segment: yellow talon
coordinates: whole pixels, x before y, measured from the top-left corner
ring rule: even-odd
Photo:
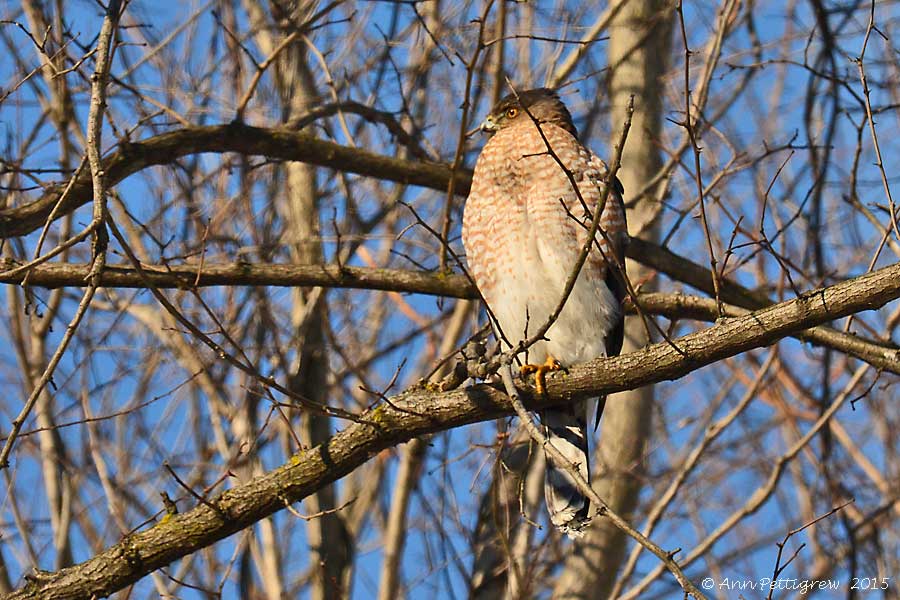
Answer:
[[[546,382],[545,378],[547,372],[558,371],[563,370],[561,363],[550,355],[542,365],[528,364],[523,365],[520,369],[520,374],[523,376],[533,373],[535,374],[535,386],[537,393],[541,396],[546,396]]]
[[[423,386],[426,391],[433,392],[438,392],[443,391],[442,387],[439,382],[426,381]]]

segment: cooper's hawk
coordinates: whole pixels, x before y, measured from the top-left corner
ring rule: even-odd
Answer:
[[[465,206],[462,236],[469,268],[483,297],[495,318],[498,338],[516,346],[546,322],[559,303],[588,234],[593,214],[602,197],[607,166],[580,143],[570,114],[553,90],[542,88],[512,94],[499,101],[481,127],[492,134],[476,164],[471,190]],[[615,181],[602,211],[600,227],[607,235],[598,235],[563,309],[545,337],[528,349],[527,362],[552,364],[555,360],[568,365],[620,353],[623,334],[624,273],[614,264],[624,265],[624,248],[627,236],[621,184]],[[546,410],[540,416],[548,439],[587,480],[590,476],[586,425],[594,403],[581,402]],[[548,460],[544,492],[552,524],[571,537],[580,535],[588,520],[589,501],[577,489],[570,473]],[[606,398],[599,398],[596,402],[598,421]]]

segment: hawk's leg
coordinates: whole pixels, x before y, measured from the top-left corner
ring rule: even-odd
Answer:
[[[551,356],[548,356],[544,363],[540,365],[530,364],[523,365],[520,369],[520,373],[523,377],[531,373],[535,373],[535,385],[538,395],[542,396],[546,396],[546,382],[545,377],[548,372],[564,370],[564,368],[560,362]]]

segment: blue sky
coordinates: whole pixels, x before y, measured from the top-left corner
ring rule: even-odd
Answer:
[[[142,357],[159,342],[129,317],[119,320],[100,307],[56,372],[58,423],[80,419],[79,391],[89,387],[94,414],[108,414],[146,399],[159,399],[140,410],[139,420],[117,419],[103,426],[105,434],[132,444],[139,466],[128,465],[127,472],[144,474],[147,480],[127,482],[151,505],[153,491],[172,486],[161,462],[191,470],[193,425],[210,419],[201,395],[182,384],[190,377],[173,358],[159,366],[151,381],[141,381]],[[820,45],[810,9],[801,5],[789,16],[778,2],[757,9],[754,29],[764,49],[760,57],[749,53],[750,33],[744,28],[729,37],[712,85],[712,106],[731,95],[739,84],[748,87],[717,124],[719,133],[704,136],[702,160],[710,176],[736,152],[751,156],[795,138],[796,151],[773,186],[766,228],[771,233],[800,206],[812,184],[806,147],[810,142],[802,128],[809,73],[801,65]],[[465,538],[455,523],[473,527],[479,496],[489,482],[490,451],[497,429],[491,422],[435,436],[410,518],[414,528],[403,560],[411,598],[456,598],[466,596],[465,575],[456,565],[472,566]],[[699,521],[686,514],[671,515],[652,537],[663,546],[689,549],[746,499],[786,445],[776,409],[756,401],[716,445],[722,463],[703,466],[694,476],[699,491],[706,476],[722,478],[716,494],[697,497]],[[225,72],[211,69],[208,56],[221,56],[223,41],[210,10],[205,10],[166,47],[167,57],[182,57],[166,71],[149,60],[131,74],[143,93],[182,112],[194,123],[224,123],[234,118],[234,101]],[[833,144],[839,160],[826,179],[825,247],[828,282],[861,273],[868,265],[858,260],[857,237],[874,251],[872,226],[836,199],[847,193],[847,174],[861,111],[853,104],[855,58],[861,48],[865,11],[855,11],[839,41],[849,85],[837,91],[842,112]],[[725,387],[724,370],[712,367],[659,387],[660,434],[651,441],[650,477],[667,478],[673,453],[687,453],[709,404]],[[397,64],[405,65],[411,48],[424,40],[411,10],[384,3],[358,3],[354,20],[317,30],[313,38],[338,78],[350,74],[362,45],[344,40],[360,21],[371,40],[395,31],[390,54]],[[770,576],[778,538],[795,525],[791,484],[787,483],[764,507],[715,547],[734,578]],[[140,221],[154,220],[161,209],[167,211],[152,232],[161,239],[173,237],[190,212],[178,182],[185,171],[155,167],[116,186],[131,213]],[[461,60],[437,58],[425,136],[444,161],[452,160],[465,79]],[[733,176],[713,192],[723,210],[713,210],[713,226],[726,244],[737,215],[752,223],[759,218],[753,190],[770,181],[791,152],[786,149]],[[0,106],[0,129],[10,149],[18,147],[39,115],[31,83]],[[584,78],[565,90],[578,124],[584,125],[589,99],[604,96],[604,78],[587,74],[605,66],[606,42],[598,42],[575,75]],[[141,3],[128,6],[132,20],[152,24],[147,36],[158,41],[174,31],[202,3]],[[397,110],[402,103],[394,74],[369,72],[358,76],[340,95],[386,110]],[[371,525],[359,540],[354,597],[368,598],[376,587],[381,556],[377,530]],[[386,384],[404,357],[409,359],[395,390],[420,378],[416,357],[427,350],[421,338],[379,359],[376,383]],[[199,186],[196,211],[210,221],[240,198],[237,176],[216,190],[211,183]],[[780,352],[791,357],[799,384],[815,390],[822,377],[813,370],[822,351],[784,340]],[[447,50],[472,51],[474,9],[447,8]],[[291,567],[307,568],[302,522],[283,511],[274,517],[276,530],[284,533]],[[691,48],[698,50],[705,44],[715,20],[714,5],[692,2],[684,7]],[[79,44],[91,45],[101,19],[93,2],[74,2],[67,18]],[[700,224],[689,214],[671,236],[671,248],[703,264]],[[23,393],[8,333],[0,327],[0,380],[13,398]],[[434,241],[418,231],[396,244],[397,250],[429,268],[437,267]],[[40,131],[24,165],[45,167],[58,159],[56,135],[48,122]],[[319,182],[326,194],[323,219],[344,218],[348,203],[331,172],[319,170]],[[883,201],[871,145],[864,146],[859,189],[871,205]],[[403,195],[430,224],[440,223],[443,195],[410,188]],[[43,490],[39,464],[26,452],[15,455],[16,490]],[[248,208],[259,231],[267,228],[269,182],[261,178],[252,189]],[[583,28],[564,26],[546,5],[538,4],[539,34],[577,37]],[[691,172],[678,168],[671,183],[670,207],[683,208],[690,205]],[[138,118],[132,96],[123,94],[109,103],[118,128],[131,128]],[[347,292],[360,309],[333,317],[336,331],[356,327],[373,292]],[[599,154],[610,155],[610,125],[604,115],[590,129],[588,144]],[[247,247],[222,249],[216,260],[234,260],[263,235],[247,224],[234,235]],[[840,412],[840,422],[856,434],[872,425],[870,407]],[[388,154],[394,149],[386,132],[363,127],[355,141]],[[878,116],[884,155],[894,156],[896,116],[894,111]],[[39,539],[50,540],[42,491],[29,508]],[[879,468],[889,469],[883,444],[860,436],[862,452]],[[384,343],[410,329],[410,319],[398,313],[386,320]],[[249,292],[209,289],[202,296],[214,308]],[[148,49],[129,45],[112,70],[121,75]],[[443,305],[433,298],[411,296],[405,299],[425,315],[436,316]],[[532,58],[540,81],[546,53],[560,50],[556,45],[535,41]],[[50,340],[56,343],[74,309],[77,291],[71,292]],[[418,533],[437,514],[449,525],[446,539]],[[375,192],[371,182],[349,179],[365,211]],[[744,392],[742,384],[723,394],[714,416],[724,415]],[[747,535],[758,538],[757,550],[728,562],[728,550],[740,547]],[[283,462],[283,452],[271,439],[261,455],[268,468]],[[103,492],[96,480],[89,480],[90,510],[103,514]],[[852,490],[863,513],[879,501],[879,496],[862,487]],[[271,110],[261,107],[253,125],[276,125],[281,117],[273,102]],[[178,126],[159,116],[135,136],[140,138]],[[753,287],[761,284],[753,262],[733,277]],[[208,154],[195,159],[197,172],[214,170],[223,157]],[[79,425],[61,430],[61,435],[76,449],[86,433]],[[5,88],[16,78],[13,61],[0,61],[0,80]],[[804,237],[795,234],[781,251],[802,258]],[[870,40],[872,61],[893,55],[880,38]],[[229,561],[237,537],[214,546],[214,557]],[[897,6],[880,3],[879,17],[890,32]],[[145,200],[158,192],[160,172],[172,180],[162,202]],[[4,528],[5,552],[22,555],[14,532]],[[233,374],[222,377],[237,399],[243,397],[242,380]],[[183,102],[193,92],[211,91],[208,104],[191,106]],[[662,231],[668,233],[680,219],[675,209],[661,215]],[[779,85],[783,90],[765,120],[759,109]],[[291,301],[288,290],[270,290],[272,302],[283,309]],[[891,76],[890,64],[872,62],[870,79]],[[667,577],[651,589],[660,598],[676,593]],[[82,561],[93,553],[82,539],[76,539],[75,558]],[[121,291],[119,296],[153,304],[148,292]],[[665,125],[664,143],[679,139],[680,127],[670,122]],[[875,107],[893,102],[889,93],[876,89],[871,98]],[[777,283],[780,266],[767,259],[761,270]],[[680,38],[676,36],[672,73],[682,68]],[[800,577],[810,569],[802,552],[791,575]],[[677,99],[679,78],[673,76],[663,94]],[[250,319],[255,306],[248,300],[234,320]],[[414,268],[399,252],[390,258],[390,266]],[[667,117],[678,121],[680,106],[667,99]],[[488,108],[484,96],[470,117],[475,123]],[[687,571],[698,578],[709,571],[701,560]],[[186,249],[177,243],[161,253],[175,259]],[[636,572],[651,570],[658,562],[645,555]],[[471,166],[481,142],[472,141],[465,162]],[[23,44],[22,54],[34,59],[24,35],[9,33]],[[831,389],[838,390],[850,377],[836,372]],[[815,118],[827,117],[831,108],[824,102],[813,111]],[[746,82],[747,66],[761,59],[762,67]],[[339,126],[330,129],[338,143],[350,143]],[[84,87],[77,97],[79,115],[86,114]],[[77,212],[76,227],[90,220],[87,208]],[[18,402],[9,402],[1,418],[8,422]],[[136,588],[145,596],[153,595],[147,578]],[[515,81],[516,55],[510,51],[507,64]],[[108,148],[115,142],[113,131],[107,126],[104,138]],[[702,56],[694,55],[691,73],[698,74]],[[664,280],[660,288],[669,291],[684,287]],[[269,368],[272,357],[262,355],[260,369]],[[182,598],[199,598],[201,594],[182,589]],[[261,104],[269,90],[265,79],[259,93]],[[326,256],[333,256],[336,245],[326,240]],[[458,218],[451,236],[458,251]],[[806,541],[802,533],[793,539],[791,549]],[[284,247],[275,250],[275,260],[285,260]],[[884,252],[878,266],[896,260]],[[53,551],[41,552],[49,569]],[[734,260],[749,257],[750,249],[738,252]],[[23,242],[31,250],[36,238],[33,234]],[[767,355],[764,349],[753,353],[760,362]],[[865,319],[877,327],[884,316]],[[384,475],[394,478],[394,461]],[[237,593],[230,582],[225,595]],[[815,284],[800,280],[802,290]],[[744,464],[731,472],[731,462]]]

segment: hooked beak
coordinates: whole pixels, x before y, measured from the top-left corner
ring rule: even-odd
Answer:
[[[487,132],[492,133],[497,131],[498,127],[490,114],[481,124],[480,128],[483,132]]]

